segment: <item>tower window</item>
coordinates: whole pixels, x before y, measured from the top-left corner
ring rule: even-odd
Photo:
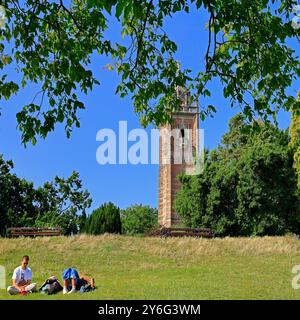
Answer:
[[[180,133],[181,138],[184,138],[184,129],[182,129],[181,128]]]

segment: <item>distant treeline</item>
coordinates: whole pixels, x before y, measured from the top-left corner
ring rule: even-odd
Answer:
[[[92,200],[89,192],[82,187],[82,182],[77,172],[73,172],[71,176],[67,179],[56,177],[53,182],[47,182],[41,187],[35,188],[32,182],[19,178],[16,174],[12,173],[13,165],[13,161],[5,161],[0,154],[0,235],[5,237],[8,227],[58,227],[62,228],[65,235],[75,234],[81,232],[92,234],[100,234],[108,232],[114,233],[137,234],[143,234],[157,224],[157,209],[147,206],[137,205],[133,205],[123,211],[110,202],[102,205],[88,216],[87,209],[91,207]]]

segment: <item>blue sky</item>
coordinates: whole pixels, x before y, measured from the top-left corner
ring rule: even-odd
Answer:
[[[68,177],[74,169],[79,172],[85,188],[89,190],[93,199],[92,209],[107,201],[111,201],[123,208],[135,203],[141,203],[156,207],[158,192],[158,165],[99,165],[96,161],[96,151],[100,143],[96,141],[96,134],[100,129],[107,128],[115,129],[117,133],[119,120],[128,120],[128,130],[140,127],[137,116],[133,112],[132,104],[129,98],[122,99],[114,94],[118,81],[118,75],[103,68],[106,63],[111,62],[105,57],[96,57],[93,62],[92,68],[101,82],[100,86],[83,98],[87,109],[80,113],[81,123],[81,128],[74,130],[71,138],[67,139],[62,126],[57,126],[55,132],[50,134],[46,140],[39,140],[36,146],[28,145],[26,149],[21,144],[20,134],[17,130],[17,124],[15,115],[23,105],[31,102],[36,92],[34,88],[27,88],[7,102],[2,103],[2,114],[0,118],[0,151],[6,159],[12,159],[15,164],[15,172],[20,176],[32,181],[37,186],[48,180],[52,180],[56,175]],[[179,49],[177,57],[183,68],[198,70],[203,63],[207,42],[207,34],[205,30],[206,20],[200,12],[191,12],[189,15],[185,13],[177,14],[174,19],[167,21],[167,29],[171,39],[176,41]],[[222,97],[222,88],[217,82],[212,86],[213,102],[217,107],[217,112],[214,117],[199,123],[201,128],[205,128],[205,147],[212,149],[218,144],[222,135],[226,131],[228,120],[239,110],[230,108],[227,100]],[[290,120],[290,114],[281,111],[278,121],[281,128],[287,128]],[[120,26],[114,21],[108,34],[113,37],[119,38]],[[289,93],[295,94],[300,88],[300,84],[298,81]],[[298,44],[292,43],[295,49]],[[10,76],[14,78],[13,72]]]

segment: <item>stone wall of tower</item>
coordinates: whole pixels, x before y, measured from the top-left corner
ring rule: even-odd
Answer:
[[[171,211],[172,213],[171,194],[171,165],[161,165],[159,169],[159,182],[160,180],[159,187],[159,212],[158,221],[159,225],[164,226],[170,226],[172,223],[172,218]]]
[[[171,204],[171,165],[167,163],[165,165],[163,162],[164,153],[163,146],[162,135],[160,135],[159,146],[159,191],[158,212],[159,210],[158,221],[159,225],[164,226],[171,226],[171,213],[172,209]],[[160,134],[164,130],[171,130],[171,126],[165,126],[160,128]]]
[[[188,172],[194,169],[192,164],[174,164],[173,152],[174,150],[174,139],[169,139],[171,154],[166,156],[163,144],[162,137],[160,137],[159,152],[159,190],[158,213],[158,221],[159,225],[167,227],[180,223],[180,220],[174,208],[174,202],[176,194],[180,189],[181,185],[177,178],[178,175],[183,172]],[[198,127],[198,117],[197,113],[185,112],[180,112],[172,115],[172,125],[161,127],[159,131],[166,130],[170,130],[178,128],[193,129],[192,134],[192,145],[197,151],[198,137],[197,131]],[[170,157],[170,163],[168,164],[163,163],[163,157],[167,158]]]

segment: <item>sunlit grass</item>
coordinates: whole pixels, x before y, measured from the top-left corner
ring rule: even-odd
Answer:
[[[52,296],[45,296],[41,294],[35,294],[25,297],[8,295],[5,290],[0,290],[0,299],[139,299],[300,299],[300,290],[294,290],[291,285],[293,275],[291,271],[293,266],[300,263],[300,240],[293,237],[237,238],[212,239],[174,238],[163,239],[106,235],[97,237],[82,235],[74,237],[0,239],[0,262],[7,270],[7,285],[11,282],[12,271],[19,264],[21,256],[27,253],[30,257],[30,265],[33,272],[34,281],[40,285],[48,276],[55,275],[60,279],[63,269],[70,266],[74,266],[82,273],[95,277],[98,289],[94,293],[78,294],[70,296],[59,294]]]

